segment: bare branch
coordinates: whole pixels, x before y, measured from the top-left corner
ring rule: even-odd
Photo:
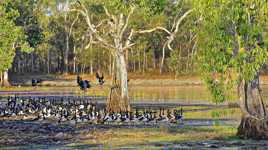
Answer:
[[[169,50],[173,50],[171,46],[171,44],[174,40],[177,32],[178,32],[179,28],[179,26],[181,23],[193,10],[191,10],[193,9],[189,10],[185,13],[184,14],[184,15],[179,18],[179,19],[176,23],[176,27],[174,31],[170,34],[169,34],[167,43],[166,43]],[[173,27],[175,26],[174,24]]]
[[[123,48],[125,50],[129,48],[130,48],[136,44],[137,43],[129,43],[131,44],[127,44],[129,45]]]
[[[79,18],[79,15],[77,13],[76,19],[72,22],[69,32],[68,36],[70,37],[72,32],[73,27],[76,22]]]
[[[82,10],[76,9],[71,9],[70,12],[77,12],[81,14],[83,16],[84,16],[89,27],[92,32],[96,32],[95,28],[94,28],[88,15],[86,14],[88,13]]]
[[[129,35],[127,40],[126,41],[125,45],[123,49],[127,49],[128,48],[134,45],[135,44],[130,44],[130,42],[131,42],[134,31],[133,29],[132,29]],[[130,46],[130,45],[131,45],[131,46]]]
[[[81,3],[79,3],[83,10],[77,9],[72,9],[69,11],[74,12],[78,12],[84,16],[90,31],[93,32],[91,33],[96,35],[94,36],[96,39],[97,40],[106,47],[108,47],[113,49],[116,48],[112,45],[110,43],[109,45],[107,41],[102,38],[97,33],[97,31],[95,27],[91,22],[90,17],[88,14],[88,12],[85,6]]]
[[[104,5],[103,8],[105,12],[105,13],[109,18],[113,18],[111,14],[110,14],[108,10]]]
[[[142,34],[145,33],[149,33],[153,32],[157,30],[161,30],[166,32],[166,33],[170,35],[172,33],[165,28],[163,27],[158,27],[160,26],[153,28],[152,29],[137,31],[134,32]]]
[[[173,47],[172,49],[171,44],[173,41],[175,37],[173,32],[168,38],[168,41],[166,43],[169,50],[173,50]]]
[[[125,24],[121,31],[120,36],[121,38],[123,35],[123,34],[125,31],[128,25],[130,16],[133,14],[135,7],[131,7],[131,9],[126,19]],[[134,31],[130,31],[132,32]],[[132,34],[134,33],[130,33]],[[133,35],[131,35],[131,36],[132,36]]]
[[[105,19],[101,20],[99,24],[95,25],[96,29],[97,28],[104,24],[104,23],[110,21],[108,19]]]
[[[174,31],[175,35],[178,31],[179,26],[184,19],[194,10],[192,9],[191,9],[189,10],[185,13],[184,14],[181,18],[180,16],[180,19],[177,21],[175,30]]]
[[[171,30],[171,31],[175,29],[174,28],[176,27],[176,21],[178,18],[180,14],[181,13],[179,13],[175,16],[174,20]],[[183,9],[181,7],[180,10],[177,11],[179,12]]]

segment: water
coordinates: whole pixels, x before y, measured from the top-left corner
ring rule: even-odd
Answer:
[[[185,104],[214,104],[211,97],[209,92],[205,86],[199,85],[192,86],[188,85],[184,86],[129,86],[129,94],[132,101],[139,102],[153,102],[157,103],[160,102],[162,103],[169,102]],[[186,118],[196,119],[204,118],[202,119],[211,118],[218,118],[225,119],[229,118],[234,119],[240,118],[240,113],[239,109],[215,109],[209,109],[206,107],[184,107],[183,110],[197,110],[195,111],[186,112],[185,115]],[[34,88],[30,87],[24,88],[26,87],[17,88],[13,87],[13,88],[7,90],[11,91],[30,92],[47,95],[83,95],[84,93],[77,87],[40,87]],[[90,95],[107,96],[109,92],[109,87],[107,86],[99,87],[101,86],[93,86],[85,95]],[[266,90],[268,93],[268,85],[263,85],[263,93],[267,95],[265,95],[266,99],[268,94],[265,93]],[[235,102],[235,98],[229,101]],[[5,91],[8,89],[4,89],[1,91]],[[234,90],[233,95],[236,94]]]
[[[146,100],[151,100],[163,102],[168,102],[189,103],[199,103],[206,102],[210,101],[212,97],[210,95],[209,91],[203,86],[133,86],[135,87],[130,87],[130,97],[131,97],[135,100],[139,101]]]
[[[144,101],[167,102],[172,102],[192,104],[193,103],[208,103],[213,104],[213,98],[210,93],[204,85],[197,85],[193,86],[189,85],[183,86],[129,86],[129,94],[130,98],[134,101]],[[77,87],[37,87],[39,88],[25,87],[18,88],[16,87],[6,89],[4,88],[0,88],[0,92],[3,91],[16,91],[27,92],[32,92],[37,93],[35,92],[43,93],[49,95],[83,95],[84,93]],[[107,86],[99,87],[101,86],[93,86],[85,95],[90,95],[107,96],[109,93],[109,87]],[[265,101],[268,101],[268,85],[262,85],[262,93]],[[237,98],[237,92],[234,90],[232,90],[228,99],[228,101],[234,102]]]
[[[189,85],[183,86],[129,86],[129,94],[132,101],[141,102],[171,102],[187,104],[214,104],[213,99],[208,91],[205,86],[201,85],[197,85],[193,86]],[[188,112],[185,113],[186,118],[221,118],[223,119],[228,118],[235,119],[239,120],[241,114],[239,108],[211,109],[206,109],[206,107],[188,107],[183,109],[189,110],[194,109],[203,109],[202,111],[198,111]],[[85,94],[77,87],[40,87],[36,88],[28,87],[27,88],[23,87],[19,88],[13,87],[8,91],[22,91],[27,92],[31,91],[36,92],[43,92],[49,95],[66,95],[70,94],[79,95]],[[88,90],[87,95],[107,96],[109,92],[109,87],[107,86],[99,87],[101,86],[94,86]],[[262,85],[262,92],[264,99],[267,104],[268,98],[268,85]],[[236,95],[236,91],[232,90],[234,91],[229,92],[234,96],[226,102],[234,102],[237,100]],[[1,89],[0,87],[0,91],[5,91],[8,89]]]

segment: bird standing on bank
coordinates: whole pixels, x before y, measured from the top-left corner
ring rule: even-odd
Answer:
[[[85,91],[89,88],[91,87],[90,82],[91,81],[86,80],[82,80],[82,79],[78,74],[77,79],[77,83],[79,86],[81,90]]]
[[[96,73],[96,77],[99,84],[99,85],[103,85],[105,81],[104,80],[104,75],[102,73],[100,77],[100,75],[97,71]]]

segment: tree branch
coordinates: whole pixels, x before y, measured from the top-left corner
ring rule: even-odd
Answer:
[[[176,24],[176,27],[173,33],[175,33],[175,35],[178,31],[179,26],[184,19],[194,10],[192,9],[189,10],[185,13],[184,14],[182,17],[180,17]]]
[[[92,24],[87,10],[83,4],[79,2],[79,3],[83,10],[77,9],[72,9],[69,11],[74,12],[78,12],[84,16],[88,25],[89,29],[92,33],[93,34],[95,34],[95,38],[102,44],[106,47],[108,47],[113,49],[116,48],[112,45],[110,43],[109,45],[107,41],[102,38],[97,33],[97,31],[93,24]]]
[[[134,45],[134,43],[132,44],[129,43],[131,42],[134,31],[133,29],[132,29],[128,37],[124,47],[123,49],[126,49]]]
[[[131,9],[126,19],[125,25],[124,26],[121,31],[120,36],[121,38],[123,35],[123,34],[125,31],[128,25],[130,16],[133,14],[135,7],[131,7]],[[133,33],[133,29],[131,32],[131,37]]]
[[[75,20],[72,22],[69,32],[68,36],[70,37],[72,32],[73,27],[76,22],[79,18],[79,15],[77,15]]]
[[[145,33],[149,33],[153,32],[157,30],[161,30],[166,32],[166,33],[170,35],[172,33],[165,28],[163,27],[158,27],[160,26],[154,28],[146,30],[135,31],[135,33],[140,33],[141,34]]]

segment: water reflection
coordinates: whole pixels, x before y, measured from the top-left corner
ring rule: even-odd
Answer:
[[[130,98],[134,101],[145,101],[166,102],[191,103],[213,103],[212,98],[209,92],[204,85],[197,85],[193,86],[189,85],[183,86],[129,86],[129,92]],[[8,89],[9,91],[13,91],[36,92],[43,92],[49,95],[68,95],[72,94],[77,95],[83,95],[84,93],[77,87],[42,87],[34,88],[30,87],[24,88],[26,87],[19,88],[13,87]],[[109,87],[107,86],[99,87],[101,86],[94,86],[85,94],[89,95],[106,96],[109,94]],[[264,100],[268,100],[268,85],[262,85],[262,93],[264,97]],[[229,92],[231,97],[228,97],[228,100],[233,101],[237,99],[237,92],[234,90]],[[7,90],[0,87],[0,92]]]

